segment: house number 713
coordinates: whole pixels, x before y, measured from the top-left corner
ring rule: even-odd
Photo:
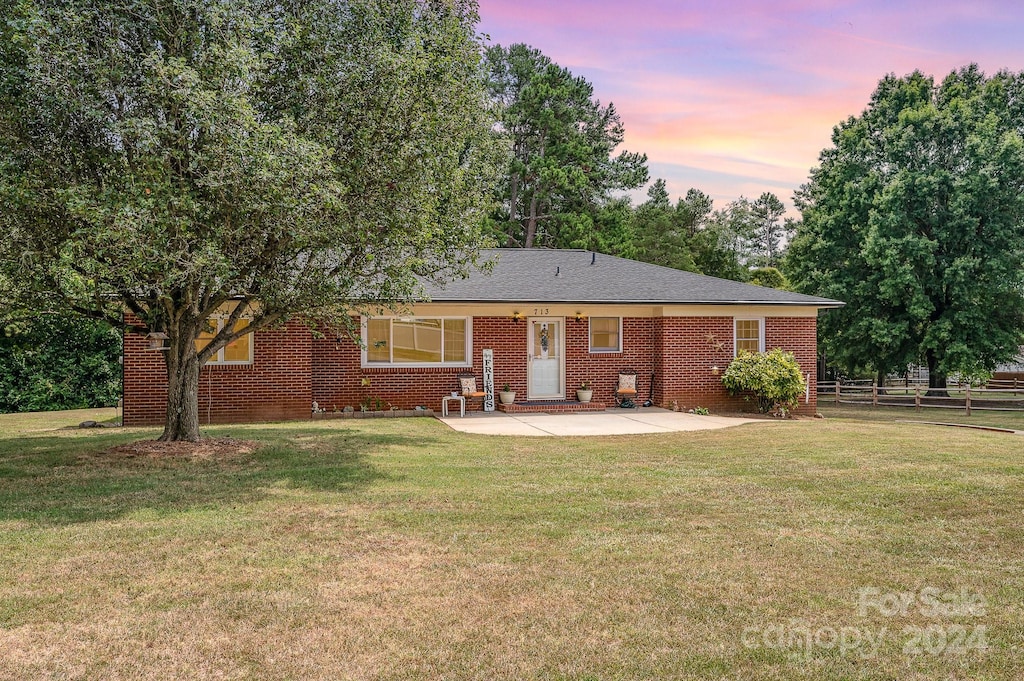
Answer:
[[[534,308],[533,314],[537,316],[548,315],[549,313],[549,308]]]

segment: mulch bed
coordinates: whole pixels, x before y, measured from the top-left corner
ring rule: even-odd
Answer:
[[[108,457],[129,459],[134,458],[162,459],[211,460],[231,459],[250,454],[262,445],[257,442],[224,437],[218,438],[205,438],[197,442],[165,442],[150,440],[141,440],[113,447],[100,454]]]

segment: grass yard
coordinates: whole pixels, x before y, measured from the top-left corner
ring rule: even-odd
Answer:
[[[1024,431],[1024,411],[1002,411],[973,409],[971,416],[966,416],[963,409],[935,408],[924,408],[917,410],[911,407],[881,407],[873,408],[869,405],[832,405],[826,397],[819,399],[819,411],[828,418],[862,420],[883,422],[908,421],[923,421],[997,427]]]
[[[1024,662],[1024,436],[910,425],[843,411],[838,418],[754,424],[720,431],[598,438],[500,438],[457,434],[430,418],[329,421],[210,428],[211,435],[260,441],[257,451],[228,458],[125,457],[103,453],[114,445],[158,434],[151,430],[66,430],[57,427],[97,416],[79,413],[0,416],[0,679],[1017,679]]]

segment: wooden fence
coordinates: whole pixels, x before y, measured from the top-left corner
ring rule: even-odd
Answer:
[[[949,385],[944,396],[927,396],[928,385],[879,386],[873,383],[857,382],[818,382],[818,404],[827,403],[881,407],[941,408],[963,410],[968,417],[974,410],[997,411],[1024,411],[1024,382],[1012,381],[990,381],[984,388],[968,385]]]

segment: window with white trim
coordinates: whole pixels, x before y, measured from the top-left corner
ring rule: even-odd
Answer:
[[[622,352],[621,317],[589,317],[589,323],[590,353],[612,352]]]
[[[469,366],[471,326],[469,318],[430,317],[416,318],[383,317],[365,319],[363,327],[363,365],[370,366],[406,365],[417,366]]]
[[[206,364],[211,365],[238,365],[253,364],[253,337],[251,333],[238,338],[217,351]],[[205,348],[223,327],[226,321],[225,317],[211,317],[208,321],[208,327],[202,330],[195,342],[197,353]],[[249,324],[249,319],[241,318],[235,323],[234,331],[245,329]]]
[[[764,352],[764,319],[734,319],[734,343],[735,355],[738,356],[741,351],[747,351],[751,353]]]

